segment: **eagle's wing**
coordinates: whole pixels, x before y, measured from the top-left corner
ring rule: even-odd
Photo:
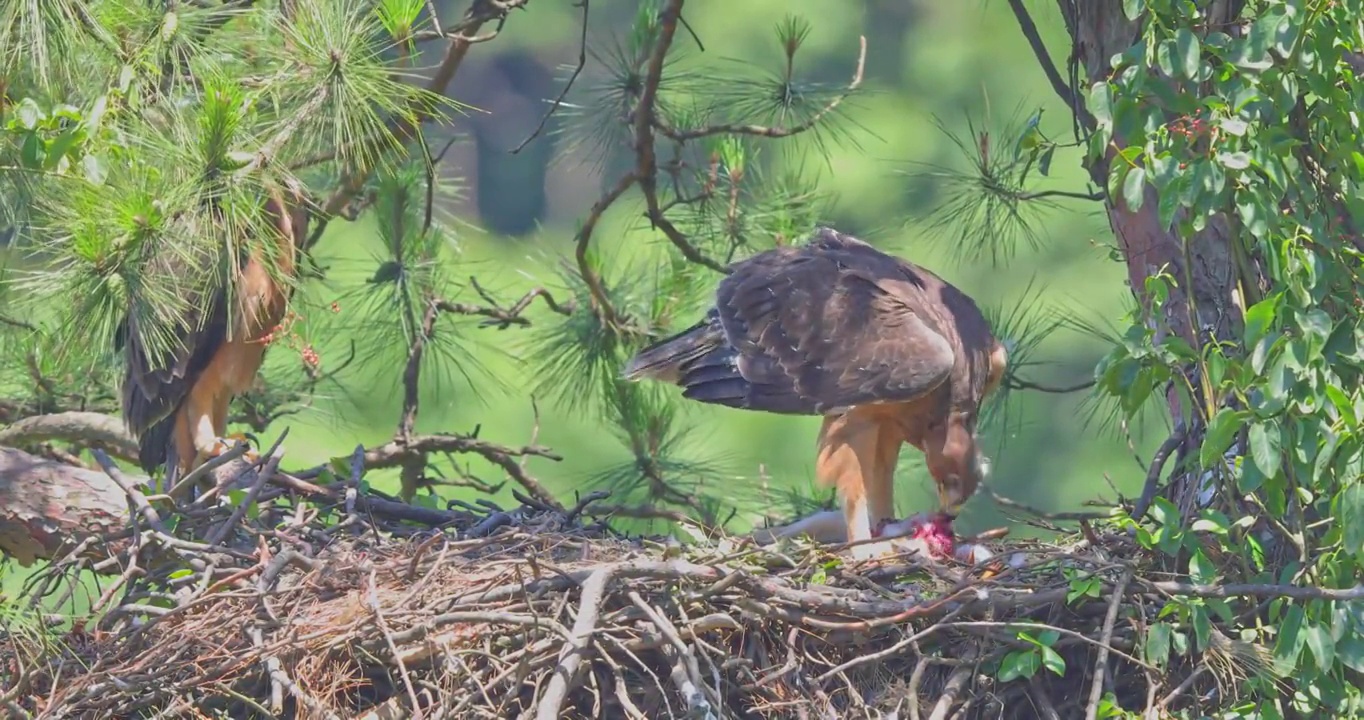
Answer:
[[[715,306],[701,323],[638,354],[626,369],[626,377],[650,376],[670,380],[684,387],[684,396],[699,401],[775,413],[822,414],[861,404],[910,401],[933,391],[950,375],[956,358],[951,343],[935,329],[934,314],[923,305],[924,296],[903,290],[918,281],[910,267],[862,242],[822,227],[809,244],[768,251],[736,264],[717,290]]]
[[[126,366],[122,390],[122,415],[129,430],[139,441],[139,463],[149,474],[165,463],[175,414],[227,338],[227,292],[219,287],[204,293],[201,303],[192,303],[171,351],[153,357],[135,315],[130,313],[118,329],[115,346],[124,350]]]

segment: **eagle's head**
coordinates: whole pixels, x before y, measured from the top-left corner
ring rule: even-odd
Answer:
[[[953,518],[959,513],[963,505],[973,496],[988,477],[991,469],[991,464],[987,456],[980,450],[974,430],[969,423],[955,422],[949,428],[945,444],[936,457],[930,458],[929,469],[937,489],[941,511]]]

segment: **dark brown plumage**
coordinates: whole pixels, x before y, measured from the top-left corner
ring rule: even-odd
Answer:
[[[149,473],[165,465],[167,487],[229,445],[224,441],[228,407],[233,397],[249,389],[261,365],[266,347],[262,338],[280,323],[288,303],[288,288],[268,271],[258,247],[242,259],[234,276],[236,305],[229,319],[229,292],[220,283],[202,297],[192,298],[175,349],[165,357],[152,357],[134,315],[128,314],[115,339],[116,349],[124,349],[126,364],[122,392],[122,412],[125,423],[139,443],[139,464]],[[296,253],[306,231],[307,213],[299,193],[287,201],[281,193],[274,193],[266,200],[266,211],[273,225],[277,272],[290,276],[294,271]]]
[[[816,465],[818,480],[838,487],[849,540],[868,540],[893,514],[892,474],[903,442],[921,449],[937,486],[943,512],[952,515],[976,491],[987,464],[976,448],[976,423],[982,403],[1003,377],[1008,356],[972,299],[929,271],[831,229],[819,228],[807,244],[773,249],[734,264],[716,290],[715,303],[701,322],[644,350],[629,361],[623,375],[630,380],[649,378],[681,385],[684,397],[707,403],[766,412],[824,416]]]

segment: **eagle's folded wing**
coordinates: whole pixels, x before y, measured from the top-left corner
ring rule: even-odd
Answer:
[[[951,374],[955,358],[951,343],[933,328],[928,309],[918,304],[923,297],[894,290],[912,286],[914,279],[901,264],[858,241],[825,229],[809,245],[761,255],[735,265],[733,274],[724,279],[717,290],[716,305],[706,324],[723,332],[723,341],[682,367],[679,380],[687,398],[741,408],[791,414],[822,414],[861,404],[910,401],[934,390]]]
[[[119,329],[115,344],[124,350],[126,366],[122,390],[122,415],[130,433],[140,441],[139,464],[149,473],[166,461],[166,448],[173,416],[225,341],[227,332],[226,291],[217,287],[207,293],[201,305],[193,304],[177,333],[172,351],[154,358],[134,314],[129,314]]]

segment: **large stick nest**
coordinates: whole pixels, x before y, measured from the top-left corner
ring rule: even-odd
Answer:
[[[0,639],[0,671],[9,712],[51,718],[199,717],[424,718],[520,717],[695,718],[1078,718],[1090,704],[1114,700],[1129,708],[1152,708],[1211,689],[1232,692],[1237,671],[1264,651],[1221,637],[1227,671],[1207,673],[1182,663],[1159,667],[1141,658],[1141,637],[1163,603],[1161,583],[1142,579],[1142,553],[1125,534],[1087,534],[1063,543],[994,542],[995,562],[972,566],[905,561],[858,566],[825,548],[799,544],[763,549],[733,538],[700,538],[686,545],[627,538],[579,519],[590,512],[525,507],[470,520],[466,527],[395,535],[350,514],[342,529],[306,521],[268,526],[244,519],[235,550],[219,550],[143,531],[139,547],[163,546],[161,559],[124,578],[159,577],[165,589],[61,630],[14,622]]]

